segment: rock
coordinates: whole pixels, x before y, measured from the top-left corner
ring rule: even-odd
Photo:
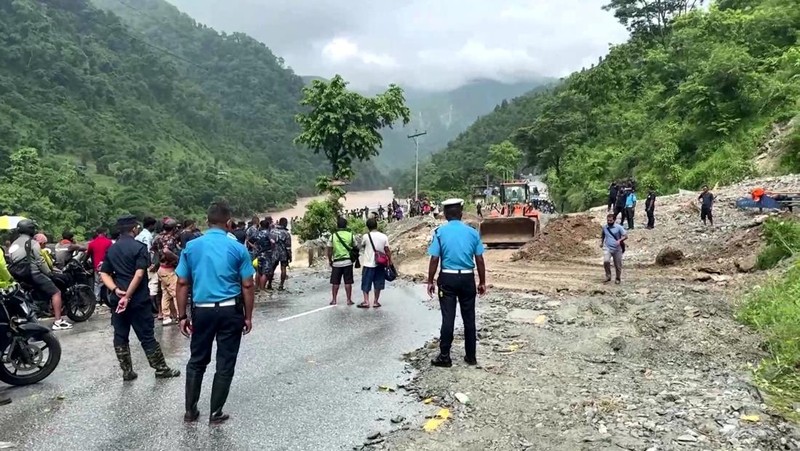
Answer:
[[[712,279],[712,275],[707,273],[701,272],[699,272],[695,274],[693,278],[695,281],[704,282],[708,281]]]
[[[737,428],[735,425],[731,424],[725,424],[720,430],[720,434],[723,435],[731,435]]]
[[[394,424],[399,424],[405,421],[405,417],[401,416],[395,416],[397,417],[393,417],[390,421]]]
[[[733,277],[729,275],[712,275],[712,280],[715,282],[719,283],[723,283],[732,280]]]
[[[468,396],[466,394],[462,393],[458,392],[460,393],[455,393],[455,398],[460,402],[465,405],[469,404],[470,400]]]
[[[537,324],[536,320],[541,316],[541,312],[533,310],[525,309],[513,309],[508,313],[507,318],[509,321],[525,323],[532,324]]]
[[[656,258],[656,264],[660,266],[670,266],[674,265],[680,261],[684,258],[684,254],[681,250],[670,247],[666,247],[659,252]]]
[[[743,273],[747,273],[752,271],[755,269],[757,262],[757,255],[753,255],[740,259],[734,263],[738,270]]]
[[[598,428],[598,432],[601,434],[607,434],[608,432],[607,427],[604,425],[600,425]]]
[[[688,443],[689,442],[697,442],[698,439],[694,436],[689,434],[685,434],[678,437],[677,436],[677,441],[682,442]]]
[[[614,338],[613,338],[610,343],[611,348],[616,352],[618,352],[624,349],[626,345],[625,341],[622,337],[618,336]]]
[[[367,440],[373,440],[377,439],[381,437],[381,433],[379,432],[374,432],[367,436]]]

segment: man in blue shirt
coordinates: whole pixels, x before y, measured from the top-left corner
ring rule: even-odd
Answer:
[[[635,207],[636,207],[637,199],[635,192],[631,188],[628,192],[626,197],[625,210],[625,216],[627,217],[628,225],[628,229],[633,229],[634,225]]]
[[[615,215],[609,214],[607,217],[607,225],[602,228],[600,247],[605,249],[604,256],[604,266],[606,278],[605,283],[611,282],[611,262],[613,259],[616,275],[616,284],[621,284],[622,263],[622,259],[625,248],[624,242],[627,238],[627,234],[625,230],[622,226],[615,223]]]
[[[209,423],[218,424],[230,419],[222,411],[230,389],[242,335],[251,332],[254,301],[254,269],[246,247],[228,236],[227,228],[230,222],[231,210],[226,204],[215,203],[208,209],[208,224],[210,228],[204,235],[189,242],[182,254],[176,272],[178,278],[177,301],[181,332],[187,337],[191,336],[191,356],[187,365],[185,422],[195,422],[199,416],[198,404],[204,372],[211,359],[212,343],[217,339],[216,370],[212,387]],[[192,320],[187,318],[186,311],[190,285],[192,294]]]
[[[485,263],[483,257],[484,248],[477,230],[461,222],[463,203],[462,199],[449,199],[442,203],[447,224],[439,227],[435,230],[428,251],[430,257],[427,286],[428,293],[432,298],[436,290],[434,279],[441,262],[441,271],[437,281],[442,320],[440,342],[440,354],[430,363],[439,367],[452,367],[452,361],[450,356],[456,312],[456,303],[460,304],[465,336],[465,362],[470,365],[477,365],[476,353],[477,339],[475,320],[475,306],[476,292],[481,295],[486,293]],[[474,270],[477,266],[479,282],[476,290]]]

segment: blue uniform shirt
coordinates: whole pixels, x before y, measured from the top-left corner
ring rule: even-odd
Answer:
[[[632,193],[629,193],[626,199],[626,208],[630,208],[634,207],[637,201],[637,197],[636,197],[635,193],[631,192]]]
[[[433,257],[442,257],[442,269],[453,270],[470,270],[475,268],[474,257],[483,255],[484,247],[476,230],[458,220],[452,220],[436,229],[427,253]]]
[[[220,229],[212,228],[202,236],[187,243],[187,247],[182,252],[176,272],[178,277],[191,280],[192,284],[192,295],[194,303],[211,303],[229,300],[241,294],[241,286],[242,280],[252,277],[255,273],[250,256],[244,245],[228,237],[227,233]]]

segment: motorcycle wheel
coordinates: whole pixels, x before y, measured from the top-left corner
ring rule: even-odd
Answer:
[[[97,303],[92,288],[87,285],[80,284],[73,287],[66,302],[66,315],[73,321],[77,323],[86,321],[93,315]]]
[[[32,362],[26,363],[22,362],[17,359],[12,360],[10,355],[11,345],[2,351],[0,358],[0,381],[11,385],[20,386],[34,384],[44,379],[54,371],[59,363],[61,355],[61,349],[59,341],[52,332],[45,333],[40,341],[30,338],[25,344],[29,352],[33,355]],[[20,375],[20,370],[27,371],[35,368],[39,369],[32,372]],[[47,352],[46,358],[43,352]]]

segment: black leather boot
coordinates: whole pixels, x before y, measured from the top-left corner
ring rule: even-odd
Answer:
[[[228,420],[230,416],[222,412],[222,411],[227,399],[232,381],[231,377],[222,376],[215,374],[213,382],[210,404],[211,410],[209,421],[210,424],[219,424]]]
[[[122,345],[120,346],[115,346],[115,352],[119,362],[121,368],[123,372],[123,381],[131,381],[137,378],[138,376],[133,370],[131,355],[129,345]]]
[[[200,413],[197,407],[200,397],[203,379],[203,375],[193,375],[187,374],[185,392],[185,405],[186,411],[184,417],[184,422],[195,422],[199,417]]]
[[[155,349],[150,353],[146,355],[150,366],[156,370],[155,373],[156,378],[172,378],[180,376],[180,370],[172,369],[166,364],[164,356],[159,344],[157,344]]]

